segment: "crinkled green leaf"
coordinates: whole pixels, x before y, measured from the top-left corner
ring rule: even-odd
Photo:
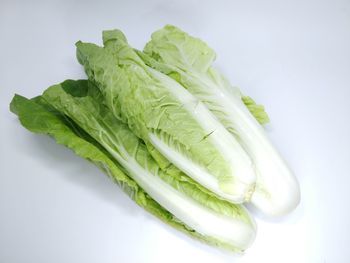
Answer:
[[[188,35],[188,34],[173,26],[167,25],[162,29],[152,34],[152,40],[148,42],[144,49],[144,54],[137,52],[142,57],[146,64],[168,75],[180,83],[204,102],[227,127],[231,124],[227,117],[219,96],[231,96],[241,98],[251,113],[257,120],[261,124],[266,124],[269,120],[267,113],[262,105],[257,105],[250,97],[242,95],[239,89],[230,85],[223,75],[218,72],[212,65],[216,57],[215,53],[206,43],[199,39]]]
[[[11,111],[17,115],[22,125],[32,132],[37,133],[46,134],[54,138],[58,144],[61,144],[71,149],[78,155],[91,161],[104,170],[114,179],[115,179],[121,187],[134,196],[138,189],[137,184],[126,175],[118,164],[111,159],[109,154],[91,137],[76,125],[73,121],[50,106],[43,100],[41,96],[34,98],[30,100],[19,95],[15,95],[11,102],[10,107]]]
[[[84,67],[87,74],[100,90],[104,98],[104,102],[116,118],[127,124],[130,129],[140,138],[144,141],[150,152],[162,169],[166,169],[171,162],[197,181],[223,198],[239,203],[249,198],[255,183],[255,175],[250,159],[235,138],[231,136],[220,123],[208,110],[202,103],[169,77],[147,66],[134,50],[129,46],[123,34],[117,30],[103,32],[104,47],[99,47],[93,44],[77,42],[77,56],[79,61]]]
[[[242,96],[241,98],[244,103],[247,107],[252,115],[256,118],[259,123],[263,125],[269,123],[269,118],[265,110],[263,105],[257,104],[256,103],[251,97],[247,96]]]

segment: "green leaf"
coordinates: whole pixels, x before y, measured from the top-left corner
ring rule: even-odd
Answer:
[[[88,76],[101,91],[104,98],[104,102],[116,118],[127,124],[130,129],[140,138],[144,141],[150,152],[162,169],[166,169],[171,162],[181,170],[198,182],[221,197],[234,202],[241,203],[249,198],[254,187],[255,175],[250,159],[236,139],[230,135],[222,125],[208,110],[202,103],[171,78],[147,66],[137,53],[128,44],[123,34],[118,30],[104,31],[103,39],[105,46],[99,47],[93,44],[77,42],[77,55],[79,62],[83,65]]]
[[[256,104],[256,103],[251,97],[247,96],[242,96],[241,98],[244,103],[249,110],[251,114],[255,117],[258,122],[263,125],[269,123],[269,117],[265,111],[265,109],[263,105]]]
[[[168,75],[180,83],[192,93],[199,98],[215,113],[226,126],[230,125],[224,110],[220,105],[221,101],[215,97],[224,95],[230,98],[235,97],[241,98],[253,116],[262,124],[268,123],[269,119],[262,105],[256,105],[254,101],[248,96],[243,96],[239,89],[230,85],[226,78],[215,69],[212,65],[216,57],[215,53],[206,43],[199,39],[191,36],[174,26],[168,25],[152,34],[152,40],[148,42],[144,49],[144,53],[137,51],[146,64]]]

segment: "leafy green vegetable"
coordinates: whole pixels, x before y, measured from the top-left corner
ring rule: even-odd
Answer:
[[[255,238],[256,230],[255,222],[246,209],[238,203],[250,201],[266,215],[279,215],[287,213],[299,203],[300,195],[298,183],[280,155],[269,141],[261,125],[270,122],[264,108],[231,84],[213,65],[216,56],[214,51],[205,43],[173,26],[168,25],[152,34],[152,38],[141,52],[130,47],[124,34],[118,30],[103,31],[103,47],[80,41],[76,43],[78,62],[84,66],[89,80],[68,80],[50,87],[40,96],[30,99],[17,95],[11,101],[10,110],[17,115],[22,125],[30,131],[51,136],[60,144],[69,148],[81,157],[90,161],[102,169],[111,178],[140,206],[173,227],[208,244],[239,252],[249,247]]]
[[[250,98],[242,95],[238,88],[232,87],[222,74],[212,67],[215,57],[215,52],[199,39],[193,37],[173,26],[167,26],[152,34],[152,40],[144,47],[144,53],[138,52],[146,64],[168,75],[181,84],[195,96],[202,101],[221,122],[232,135],[237,138],[253,160],[257,174],[257,185],[251,201],[265,213],[271,215],[285,214],[291,210],[298,204],[300,196],[298,183],[290,170],[286,165],[284,161],[269,141],[263,129],[256,120],[262,123],[268,122],[268,117],[262,106],[258,105]]]
[[[144,141],[153,157],[163,169],[172,163],[196,181],[223,198],[238,203],[249,199],[254,188],[256,178],[251,161],[239,143],[210,112],[200,101],[193,96],[174,80],[146,65],[132,48],[128,45],[124,36],[119,30],[105,31],[103,35],[104,47],[99,47],[93,44],[77,42],[77,56],[79,61],[85,68],[86,73],[101,91],[105,103],[115,116],[123,122],[140,138]]]
[[[104,147],[109,153],[141,187],[161,205],[172,213],[181,221],[203,235],[216,238],[223,243],[227,243],[240,249],[244,249],[253,239],[255,231],[254,223],[244,208],[219,199],[207,190],[182,173],[177,175],[169,174],[161,169],[149,153],[142,140],[135,136],[125,124],[115,118],[108,108],[103,105],[103,98],[101,93],[94,85],[83,82],[66,81],[61,84],[52,86],[44,92],[43,98],[58,111],[63,113]]]
[[[50,105],[40,96],[30,100],[16,94],[11,103],[11,111],[17,114],[23,126],[32,132],[50,135],[60,144],[64,145],[71,149],[78,155],[91,161],[102,169],[139,205],[168,224],[206,243],[234,251],[241,251],[249,245],[255,236],[255,223],[244,208],[215,198],[201,191],[194,186],[192,192],[188,191],[190,187],[183,182],[168,178],[168,184],[158,178],[167,179],[164,172],[162,176],[156,172],[160,170],[156,166],[140,141],[124,126],[113,126],[119,130],[119,135],[130,135],[132,139],[124,141],[122,146],[132,147],[128,150],[134,154],[129,161],[127,156],[122,157],[136,167],[129,172],[130,167],[125,168],[112,157],[119,154],[115,152],[109,153],[92,137],[87,133],[70,118]],[[74,100],[81,100],[81,102],[90,102],[99,109],[94,108],[89,110],[89,114],[97,109],[101,116],[108,115],[100,105],[92,101],[91,92],[96,90],[87,86],[87,81],[66,81],[59,85],[52,87],[46,92],[50,93],[59,90]],[[180,221],[181,215],[177,217],[159,204],[149,195],[155,195],[163,203],[172,202],[170,209],[178,214],[182,212],[185,216],[185,221],[191,222],[190,218],[200,216],[191,220],[201,222],[193,228]],[[236,233],[228,240],[216,238],[215,233],[223,231],[212,223],[223,223],[225,227],[232,226],[225,231]],[[195,199],[201,199],[207,206],[198,203],[187,197],[186,194],[192,194]],[[137,167],[136,162],[140,165],[148,165],[146,173],[143,168]],[[146,193],[139,183],[146,184],[144,188],[150,191]],[[190,215],[191,209],[200,213]],[[83,108],[78,107],[73,110],[80,112]],[[100,119],[101,123],[105,123],[105,119]],[[170,184],[175,186],[179,189],[172,188]],[[207,235],[206,232],[213,233],[213,235]],[[239,235],[242,240],[237,240]],[[198,232],[195,228],[201,229]],[[201,227],[208,228],[203,230]],[[71,92],[70,94],[64,92]]]

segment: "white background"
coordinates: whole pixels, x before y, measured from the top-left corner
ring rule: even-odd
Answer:
[[[218,262],[321,263],[328,262],[345,263],[350,261],[350,152],[350,1],[340,0],[274,1],[270,0],[222,1],[185,0],[167,1],[77,1],[8,1],[0,0],[0,232],[0,263],[50,263],[181,262]],[[152,32],[170,22],[207,41],[218,53],[217,65],[233,83],[239,85],[243,91],[265,105],[272,121],[268,128],[268,134],[292,167],[301,184],[302,200],[298,208],[287,217],[275,220],[258,219],[258,233],[255,243],[244,255],[238,257],[204,245],[168,227],[139,208],[94,166],[47,137],[30,133],[21,126],[15,116],[9,112],[8,105],[15,92],[30,97],[37,95],[50,85],[69,78],[85,78],[84,73],[75,58],[75,41],[80,40],[101,43],[101,33],[103,29],[119,28],[125,32],[131,44],[141,49]]]

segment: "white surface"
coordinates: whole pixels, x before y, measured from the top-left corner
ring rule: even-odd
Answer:
[[[311,1],[198,1],[106,1],[102,4],[92,1],[0,1],[0,242],[0,263],[82,262],[86,263],[137,262],[189,262],[191,258],[198,262],[251,262],[288,263],[349,262],[350,254],[349,170],[350,156],[350,2],[345,0]],[[259,102],[265,104],[272,121],[268,129],[270,136],[293,168],[301,184],[302,202],[296,211],[281,220],[258,219],[258,234],[254,245],[241,257],[233,256],[199,243],[168,227],[139,208],[129,199],[95,167],[45,136],[32,134],[25,130],[7,109],[14,92],[30,97],[39,94],[48,86],[66,79],[84,77],[82,69],[75,59],[75,41],[81,40],[101,43],[101,29],[120,28],[125,32],[131,44],[139,48],[149,39],[150,33],[167,23],[172,23],[208,42],[218,52],[217,64],[231,80]]]

